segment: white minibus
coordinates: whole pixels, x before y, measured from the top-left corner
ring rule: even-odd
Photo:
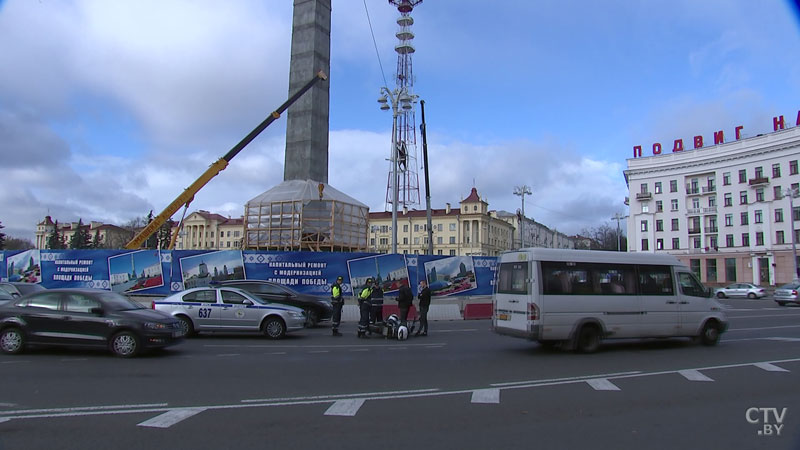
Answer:
[[[663,254],[534,248],[505,252],[499,257],[493,299],[493,329],[500,334],[527,338],[548,346],[563,342],[581,352],[593,352],[599,347],[601,340],[609,338],[692,337],[707,345],[715,345],[729,324],[722,306],[687,267],[672,255]]]

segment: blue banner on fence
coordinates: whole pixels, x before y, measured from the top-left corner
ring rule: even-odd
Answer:
[[[388,296],[395,296],[401,285],[409,285],[416,296],[419,281],[426,278],[434,296],[490,295],[493,289],[497,257],[307,252],[223,251],[143,250],[36,250],[0,252],[0,280],[37,283],[46,288],[89,288],[104,289],[126,294],[166,295],[193,287],[207,286],[216,281],[250,279],[271,281],[310,295],[329,296],[330,287],[339,275],[345,278],[345,293],[351,294],[369,278],[376,280]]]

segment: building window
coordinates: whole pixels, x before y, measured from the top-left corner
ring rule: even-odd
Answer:
[[[734,236],[731,234],[727,234],[726,237],[726,247],[734,247]]]
[[[776,209],[775,212],[775,222],[783,222],[783,213],[782,209]]]
[[[455,256],[456,255],[456,251],[453,249],[452,248],[449,252],[450,257],[451,256]]]
[[[649,211],[649,202],[648,202],[641,204],[641,209],[642,213],[648,213]]]
[[[747,192],[748,191],[740,191],[740,205],[745,205],[748,203]]]
[[[438,224],[438,226],[434,226],[434,228],[435,228],[440,232],[444,231],[443,230],[443,224],[439,223],[441,224]]]
[[[690,262],[690,269],[695,275],[699,280],[700,278],[700,260],[698,259],[691,259]]]
[[[709,246],[715,250],[719,249],[718,248],[718,241],[716,236],[710,236],[709,241]]]
[[[726,214],[725,217],[725,226],[732,226],[732,214]]]
[[[763,168],[759,166],[755,168],[755,177],[753,178],[763,178]]]
[[[477,211],[478,210],[478,206],[476,205],[473,206],[473,211]]]
[[[449,244],[455,244],[456,242],[456,237],[452,236],[450,236],[449,239]]]
[[[677,180],[670,180],[670,192],[677,192]]]
[[[370,238],[370,246],[375,246],[375,238]]]
[[[756,245],[759,246],[763,246],[764,244],[763,232],[756,232]]]
[[[746,169],[743,169],[739,170],[739,183],[746,183],[747,181]]]
[[[408,245],[408,239],[409,238],[405,237],[403,239],[403,245]]]
[[[736,258],[725,258],[726,276],[726,281],[731,282],[736,282]]]
[[[654,188],[655,194],[661,194],[662,192],[662,183],[660,182],[655,182],[655,186]]]
[[[731,184],[730,179],[730,173],[728,172],[724,173],[723,174],[723,185],[729,185]]]
[[[676,250],[680,248],[679,239],[680,238],[672,238],[672,249]]]
[[[798,162],[797,160],[789,161],[790,175],[797,175],[798,173]]]
[[[692,201],[692,208],[695,209],[699,209],[700,207],[700,202],[699,198],[693,198]]]
[[[676,199],[672,199],[671,202],[671,211],[678,211],[678,200]]]
[[[655,223],[656,225],[656,231],[663,231],[663,220],[659,219],[657,219]]]
[[[732,194],[730,193],[725,193],[724,196],[724,205],[725,207],[729,207],[732,206]]]
[[[784,232],[783,230],[780,230],[776,231],[776,244],[783,244],[785,243],[785,239]]]
[[[420,241],[420,238],[418,237],[414,237],[413,239],[414,245],[419,245]]]
[[[656,249],[659,250],[663,250],[663,239],[657,239],[656,244]]]
[[[779,163],[775,163],[772,167],[772,176],[773,178],[777,178],[781,176],[780,165]]]
[[[748,225],[749,221],[748,220],[748,213],[746,212],[742,212],[740,215],[740,225]]]
[[[756,191],[756,201],[759,202],[763,202],[764,200],[764,189],[762,188],[757,188]]]
[[[661,200],[657,200],[656,203],[656,212],[663,212],[663,203]]]
[[[643,195],[644,194],[648,193],[648,187],[646,183],[644,184],[640,184],[640,191]]]
[[[750,245],[749,234],[747,233],[742,233],[741,240],[742,238],[742,246],[744,246],[746,247]]]
[[[800,207],[794,207],[792,212],[793,220],[794,221],[800,221]]]
[[[443,237],[439,236],[437,238],[437,245],[439,245],[443,244]]]
[[[755,210],[754,215],[754,223],[759,224],[759,223],[763,223],[762,210]]]
[[[648,251],[649,249],[648,239],[642,239],[641,241],[642,251]]]
[[[450,223],[449,226],[449,231],[456,231],[457,229],[457,224],[455,223]]]
[[[716,259],[706,259],[706,281],[711,282],[717,282],[717,263]]]
[[[381,233],[387,233],[389,228],[388,225],[381,225],[380,230]]]
[[[678,231],[679,229],[679,219],[675,218],[671,219],[671,230],[674,231]]]
[[[701,241],[699,237],[693,237],[692,240],[693,247],[694,249],[698,249],[701,248]]]
[[[708,206],[711,208],[715,208],[716,206],[716,196],[712,196],[708,198]]]
[[[408,232],[409,228],[408,224],[404,224],[403,227],[403,232]]]
[[[645,232],[648,231],[648,223],[646,220],[642,220],[644,221],[641,221],[641,231]]]
[[[782,198],[782,194],[781,187],[776,185],[776,186],[773,187],[773,194],[774,200],[778,200]]]
[[[414,232],[419,232],[420,229],[419,224],[414,224]]]

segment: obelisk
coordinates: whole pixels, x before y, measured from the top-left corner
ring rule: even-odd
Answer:
[[[316,84],[288,109],[286,139],[284,181],[295,180],[311,180],[328,184],[329,85],[330,81]],[[330,54],[331,0],[294,0],[289,83],[289,96],[311,80],[320,69],[330,76]]]

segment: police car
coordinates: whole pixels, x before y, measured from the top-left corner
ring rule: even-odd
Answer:
[[[303,329],[305,320],[305,312],[297,307],[264,301],[243,290],[235,288],[199,287],[177,293],[152,303],[152,308],[169,314],[179,320],[182,326],[183,335],[188,337],[197,332],[210,331],[251,331],[264,333],[268,338],[275,339],[283,338],[287,332]]]

